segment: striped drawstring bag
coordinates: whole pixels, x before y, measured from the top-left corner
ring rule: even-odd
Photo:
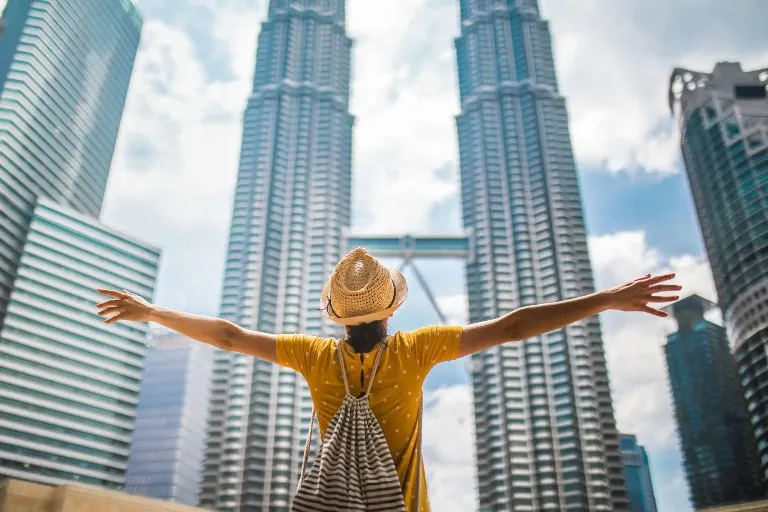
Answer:
[[[376,355],[366,392],[360,397],[351,396],[340,340],[337,352],[346,392],[341,406],[332,419],[322,440],[315,460],[308,474],[306,469],[314,419],[314,412],[307,441],[298,489],[293,501],[292,512],[406,512],[402,489],[388,445],[379,424],[370,407],[368,399],[381,356],[387,344],[382,344]]]

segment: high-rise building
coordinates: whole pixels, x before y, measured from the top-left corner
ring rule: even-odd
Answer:
[[[105,227],[95,219],[63,207],[48,199],[40,198],[33,212],[4,325],[0,331],[0,479],[7,477],[55,485],[71,481],[117,489],[124,486],[146,346],[146,324],[131,323],[108,325],[94,313],[94,305],[100,298],[95,288],[104,287],[130,290],[147,298],[153,294],[159,257],[157,249]]]
[[[142,20],[131,0],[8,0],[0,20],[0,261],[0,409],[0,475],[53,484],[74,481],[120,489],[124,484],[145,350],[146,325],[106,326],[92,309],[99,298],[96,287],[126,288],[150,299],[153,293],[160,251],[100,224],[99,219],[115,144],[141,32]]]
[[[350,225],[352,118],[348,110],[351,42],[345,31],[345,2],[341,0],[271,0],[258,40],[253,87],[244,116],[244,128],[221,304],[221,316],[243,326],[267,332],[305,332],[327,336],[337,332],[317,308],[324,281],[341,256],[343,230]],[[208,440],[200,505],[223,511],[287,511],[298,482],[298,472],[312,409],[311,398],[303,378],[294,372],[238,354],[219,352],[215,358]]]
[[[152,338],[152,347],[146,356],[126,481],[126,492],[191,505],[197,505],[201,477],[213,359],[213,348],[175,333],[158,332]]]
[[[755,440],[750,423],[743,390],[724,328],[705,319],[705,312],[716,305],[693,294],[665,308],[673,314],[678,326],[677,332],[669,334],[664,348],[678,431],[691,502],[696,509],[756,500],[766,495]]]
[[[460,0],[461,34],[456,41],[461,112],[457,119],[464,228],[474,233],[473,253],[466,268],[470,322],[498,317],[518,307],[578,296],[594,291],[578,179],[570,138],[565,100],[558,90],[548,23],[541,16],[537,0]],[[519,343],[503,345],[474,355],[471,361],[477,455],[477,479],[480,509],[489,511],[558,510],[627,510],[628,503],[599,320],[591,318],[561,330]]]
[[[749,408],[759,447],[763,470],[768,476],[768,392],[765,387],[768,377],[768,97],[768,68],[745,72],[738,63],[720,62],[711,73],[703,73],[677,68],[670,78],[669,106],[680,116],[681,146],[691,190],[728,333],[747,395]]]
[[[99,217],[121,116],[140,36],[142,20],[130,0],[8,0],[0,22],[4,28],[0,42],[0,327],[2,324],[35,202],[38,197],[46,197],[77,212]]]
[[[622,459],[627,486],[630,512],[657,512],[657,507],[651,477],[649,460],[647,452],[643,446],[638,444],[636,436],[629,434],[620,434],[620,444]]]

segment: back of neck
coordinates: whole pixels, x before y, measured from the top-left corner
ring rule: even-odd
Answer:
[[[351,339],[347,338],[345,341],[352,347],[355,353],[362,354],[370,352],[376,348],[384,339],[373,339],[369,338],[359,339]]]

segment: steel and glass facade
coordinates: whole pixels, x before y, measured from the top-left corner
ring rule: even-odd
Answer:
[[[193,506],[197,504],[202,471],[210,381],[212,373],[213,351],[210,347],[175,333],[160,332],[152,336],[152,347],[146,358],[127,473],[126,492]]]
[[[144,297],[152,298],[159,257],[159,250],[107,228],[95,220],[41,198],[33,211],[4,325],[0,332],[0,476],[56,485],[70,481],[118,489],[124,485],[146,346],[146,324],[126,323],[107,325],[95,314],[94,305],[100,300],[96,289],[101,287],[131,290]]]
[[[675,415],[691,502],[696,509],[732,504],[760,499],[766,495],[754,436],[751,427],[742,385],[724,328],[704,319],[704,312],[714,305],[702,298],[694,295],[677,302],[669,307],[678,325],[678,331],[667,336],[667,342],[664,348]]]
[[[120,121],[140,36],[142,20],[130,0],[8,0],[1,21],[4,28],[0,42],[0,326],[3,320],[36,197],[44,197],[96,218],[100,211]]]
[[[670,80],[670,106],[679,116],[681,132],[681,147],[692,194],[721,306],[723,310],[728,337],[732,345],[748,401],[748,406],[758,443],[764,474],[768,475],[768,363],[768,95],[768,68],[744,72],[738,63],[717,63],[712,73],[702,73],[683,69],[675,69]]]
[[[548,23],[541,17],[537,0],[460,0],[461,34],[456,41],[461,111],[457,119],[464,228],[473,233],[473,251],[466,269],[470,322],[495,318],[521,306],[583,295],[594,291],[577,171],[571,145],[565,100],[558,91]],[[472,364],[479,501],[481,511],[564,511],[627,510],[628,503],[599,321],[593,317],[559,331],[520,343],[504,345],[472,356]]]
[[[343,0],[271,0],[259,37],[252,93],[245,110],[243,136],[221,303],[221,315],[237,324],[267,332],[307,332],[324,336],[339,333],[317,310],[322,285],[341,255],[343,232],[350,224],[352,139],[353,117],[348,113],[351,42],[345,31],[345,5]],[[312,407],[311,398],[303,378],[294,372],[239,354],[219,352],[215,358],[209,428],[200,505],[224,512],[241,511],[287,511],[295,489]]]
[[[628,494],[630,512],[658,512],[651,477],[649,458],[645,447],[638,444],[636,436],[629,434],[620,434],[620,446]]]

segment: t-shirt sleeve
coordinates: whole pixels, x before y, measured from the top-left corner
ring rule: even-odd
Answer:
[[[320,350],[323,344],[328,342],[325,339],[309,335],[301,334],[284,334],[278,336],[276,346],[277,356],[277,360],[279,364],[294,370],[306,377],[313,368],[318,360]]]
[[[411,349],[415,356],[419,364],[425,371],[429,371],[436,365],[440,363],[458,358],[459,351],[463,330],[462,326],[432,326],[418,329],[410,333]]]

